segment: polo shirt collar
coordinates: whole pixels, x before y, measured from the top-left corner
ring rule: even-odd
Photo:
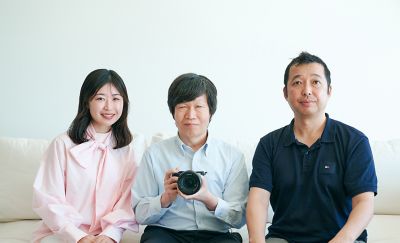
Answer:
[[[286,128],[288,129],[284,129],[283,132],[284,142],[284,146],[289,146],[296,143],[296,141],[294,133],[294,117]]]
[[[320,140],[320,142],[326,142],[324,143],[334,142],[335,130],[335,128],[332,121],[329,117],[328,113],[325,113],[326,119],[326,123],[322,134]],[[294,132],[294,117],[287,127],[289,129],[284,129],[283,135],[284,139],[284,144],[285,146],[289,146],[297,142],[296,141],[296,140]]]
[[[321,142],[329,143],[334,142],[335,133],[335,129],[334,122],[329,117],[328,113],[325,113],[326,118],[326,122],[324,130],[321,136]]]

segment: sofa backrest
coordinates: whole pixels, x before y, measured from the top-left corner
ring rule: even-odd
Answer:
[[[379,141],[370,142],[373,153],[376,171],[378,179],[378,193],[375,198],[374,213],[376,214],[391,215],[395,214],[400,216],[400,139],[395,140]],[[252,159],[259,140],[241,140],[239,141],[231,141],[231,144],[236,146],[245,154],[247,169],[250,175],[252,168]]]
[[[49,143],[47,140],[33,139],[11,138],[0,138],[0,207],[0,222],[24,219],[38,219],[39,217],[32,211],[32,185],[37,172],[42,155]]]
[[[11,138],[0,137],[0,222],[24,219],[38,219],[38,217],[33,211],[31,206],[32,198],[32,185],[41,160],[41,158],[49,143],[47,140],[35,139]],[[375,214],[396,214],[400,215],[400,139],[398,140],[371,142],[378,179],[378,194],[375,200]],[[227,141],[241,150],[244,154],[246,159],[247,169],[250,176],[251,170],[251,163],[255,148],[258,142],[257,139],[248,140],[244,139]],[[133,145],[137,148],[139,160],[147,145],[144,136],[137,135]],[[163,134],[158,134],[152,137],[151,143],[159,141],[170,136]],[[273,216],[272,212],[268,215]]]
[[[371,148],[373,153],[376,171],[378,179],[378,193],[375,199],[374,214],[391,215],[395,214],[400,216],[400,139],[395,139],[397,140],[375,141],[371,142]],[[258,141],[257,139],[253,139],[249,140],[245,139],[228,141],[227,141],[239,148],[244,153],[246,160],[247,169],[250,175],[252,168],[252,160]]]
[[[395,140],[379,141],[371,142],[371,146],[373,153],[378,181],[378,193],[375,199],[375,214],[395,214],[400,215],[400,139]]]

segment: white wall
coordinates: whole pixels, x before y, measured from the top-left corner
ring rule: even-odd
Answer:
[[[43,138],[51,138],[66,130],[76,113],[80,86],[88,72],[98,68],[108,68],[116,70],[125,80],[132,103],[129,124],[133,131],[149,136],[158,131],[175,132],[175,127],[166,104],[168,86],[175,77],[186,72],[194,72],[205,75],[214,81],[218,89],[219,107],[210,128],[211,132],[221,137],[243,137],[258,138],[266,133],[289,123],[292,113],[282,94],[284,69],[291,59],[304,50],[321,57],[331,69],[334,92],[327,110],[331,117],[352,125],[366,133],[372,139],[400,138],[399,120],[400,56],[400,1],[341,0],[335,1],[277,1],[257,0],[253,1],[209,0],[196,1],[188,0],[134,0],[118,1],[0,0],[0,57],[1,83],[0,136]]]

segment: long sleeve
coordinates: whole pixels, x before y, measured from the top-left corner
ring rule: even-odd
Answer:
[[[163,191],[160,191],[153,171],[151,159],[151,154],[147,150],[143,156],[143,157],[138,170],[138,174],[132,190],[133,202],[133,206],[135,213],[137,222],[141,224],[152,224],[157,222],[164,214],[168,209],[161,208],[160,198]]]
[[[81,214],[72,206],[66,201],[65,192],[65,178],[63,162],[65,162],[66,155],[66,151],[62,140],[56,138],[50,145],[45,154],[34,183],[33,188],[33,209],[43,220],[45,225],[52,231],[71,241],[76,241],[88,234],[81,230],[77,227],[82,223],[83,218]]]
[[[232,227],[237,228],[242,227],[245,223],[245,210],[247,199],[248,192],[249,188],[248,177],[245,161],[243,154],[239,158],[233,165],[229,174],[223,194],[222,198],[218,198],[218,202],[217,207],[215,211],[215,216],[223,221]]]

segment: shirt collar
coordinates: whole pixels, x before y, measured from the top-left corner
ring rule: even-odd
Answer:
[[[176,139],[176,143],[183,155],[185,154],[187,149],[188,150],[193,151],[191,147],[185,144],[180,138],[178,133],[177,132]],[[208,130],[207,138],[206,142],[204,144],[198,151],[202,151],[206,156],[208,155],[209,145],[211,142],[212,144],[212,139],[210,138],[210,134]]]
[[[321,136],[320,141],[325,143],[334,142],[335,130],[332,121],[329,117],[328,113],[325,113],[326,119],[326,123],[323,132]],[[294,117],[287,127],[288,128],[283,131],[284,140],[284,144],[285,146],[289,146],[297,142],[294,133]]]
[[[321,142],[330,143],[330,142],[334,142],[335,132],[335,128],[334,124],[327,113],[325,113],[326,119],[326,124],[323,132],[321,136]]]

